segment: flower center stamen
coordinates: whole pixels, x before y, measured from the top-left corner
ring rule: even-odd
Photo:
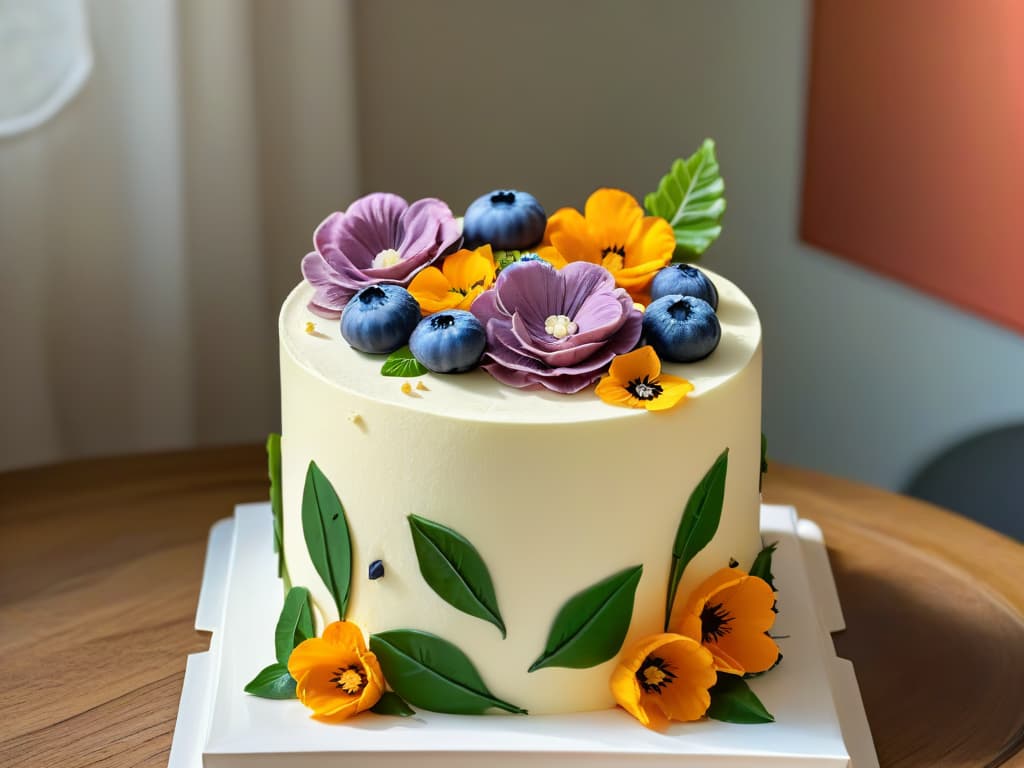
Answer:
[[[613,245],[603,249],[601,265],[606,269],[612,272],[616,272],[622,269],[624,265],[625,254],[625,250],[624,246],[618,245]]]
[[[563,339],[572,334],[578,332],[578,325],[565,315],[551,315],[545,319],[545,332],[557,339]]]
[[[649,694],[653,693],[658,694],[676,679],[676,674],[671,671],[667,662],[663,658],[650,656],[645,660],[636,673],[636,677],[643,691]]]
[[[645,375],[644,377],[632,380],[627,384],[626,389],[632,396],[640,400],[647,401],[653,400],[660,396],[663,392],[663,387],[656,381],[651,381],[649,376]]]
[[[731,631],[730,624],[734,618],[724,608],[722,604],[706,604],[702,611],[700,616],[702,631],[702,643],[708,643],[713,642],[727,634]]]
[[[377,254],[372,261],[372,268],[385,268],[394,266],[401,261],[401,255],[396,249],[386,249]]]
[[[334,677],[330,678],[330,682],[335,684],[337,688],[342,690],[349,695],[359,695],[366,686],[367,682],[365,671],[359,667],[354,665],[347,667],[339,667]]]

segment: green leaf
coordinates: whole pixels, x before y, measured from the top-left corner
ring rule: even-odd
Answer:
[[[771,570],[772,566],[772,557],[777,547],[777,542],[772,543],[763,547],[754,560],[749,571],[749,575],[763,579],[775,591],[773,574]]]
[[[745,681],[741,677],[719,673],[716,684],[709,690],[711,701],[706,714],[709,718],[731,723],[750,724],[774,722],[774,718],[767,710]]]
[[[370,635],[370,648],[380,663],[385,678],[396,693],[416,707],[433,711],[454,714],[480,714],[493,707],[515,714],[526,714],[526,711],[495,697],[487,688],[470,659],[453,644],[437,636],[417,630],[398,629]]]
[[[427,373],[428,369],[415,359],[410,350],[409,346],[404,346],[389,355],[382,367],[381,371],[382,375],[392,377],[417,377]]]
[[[287,594],[275,630],[275,645],[276,657],[279,663],[286,665],[291,653],[296,646],[305,640],[315,636],[312,616],[309,604],[309,591],[303,587],[293,587]]]
[[[680,521],[672,551],[672,561],[666,599],[664,629],[668,630],[679,584],[687,565],[713,538],[719,525],[724,497],[724,490],[728,464],[728,447],[719,456],[691,494]]]
[[[383,693],[380,699],[370,710],[377,714],[382,715],[404,717],[413,716],[415,712],[402,697],[395,693],[389,691]]]
[[[301,508],[303,532],[309,554],[313,565],[333,596],[340,619],[345,620],[350,589],[352,566],[352,556],[350,536],[344,510],[340,501],[331,484],[312,460],[306,476]]]
[[[554,618],[544,650],[527,671],[531,672],[546,667],[588,668],[604,662],[613,657],[620,649],[631,622],[635,592],[642,574],[642,564],[623,570],[594,584],[570,598]]]
[[[763,482],[763,475],[768,472],[767,455],[767,440],[766,436],[762,431],[761,436],[761,450],[760,465],[759,490],[761,490]]]
[[[275,699],[295,699],[296,683],[289,673],[286,665],[279,662],[266,667],[258,673],[256,677],[245,686],[245,692],[264,698]]]
[[[705,139],[700,149],[685,160],[677,159],[668,174],[662,178],[656,191],[648,194],[643,201],[649,215],[659,216],[668,220],[673,229],[677,243],[674,260],[685,260],[700,256],[721,233],[721,222],[726,206],[724,187],[715,153],[715,143],[710,139]]]
[[[416,515],[409,515],[410,526],[421,573],[428,584],[439,596],[458,610],[489,622],[498,628],[504,638],[507,633],[499,612],[496,595],[488,569],[475,547],[462,535],[450,528]]]
[[[278,576],[286,579],[286,568],[283,545],[283,505],[281,475],[281,435],[276,433],[270,433],[267,438],[266,447],[268,462],[268,472],[270,488],[270,500],[274,521],[274,550],[278,555]]]

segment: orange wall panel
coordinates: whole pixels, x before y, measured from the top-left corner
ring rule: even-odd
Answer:
[[[802,239],[833,254],[889,276],[1018,331],[1024,333],[1024,3],[1017,0],[859,0],[855,2],[819,0],[814,4],[801,230]]]

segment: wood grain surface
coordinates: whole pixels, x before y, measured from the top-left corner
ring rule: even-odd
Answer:
[[[208,528],[240,502],[263,500],[267,494],[263,448],[250,446],[87,461],[0,475],[0,767],[166,766],[187,654],[206,649],[209,637],[192,630]],[[1024,766],[1024,546],[947,512],[897,495],[802,470],[772,464],[765,483],[765,501],[792,504],[825,530],[848,629],[835,637],[839,654],[854,661],[882,766]]]

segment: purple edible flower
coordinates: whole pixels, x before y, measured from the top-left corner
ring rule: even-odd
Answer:
[[[501,272],[492,289],[480,295],[470,309],[486,327],[487,346],[482,367],[503,384],[518,388],[544,388],[564,394],[578,392],[598,379],[616,355],[627,353],[636,345],[642,331],[642,316],[625,290],[615,286],[615,278],[603,267],[586,262],[572,262],[559,271],[542,262],[527,262]]]
[[[442,201],[432,198],[421,199],[410,205],[401,197],[387,193],[374,193],[354,201],[345,212],[334,212],[322,222],[314,233],[315,251],[306,255],[302,262],[302,276],[317,289],[308,308],[324,317],[338,317],[351,296],[364,287],[378,283],[388,283],[408,286],[414,275],[461,242],[461,230],[449,207]]]

